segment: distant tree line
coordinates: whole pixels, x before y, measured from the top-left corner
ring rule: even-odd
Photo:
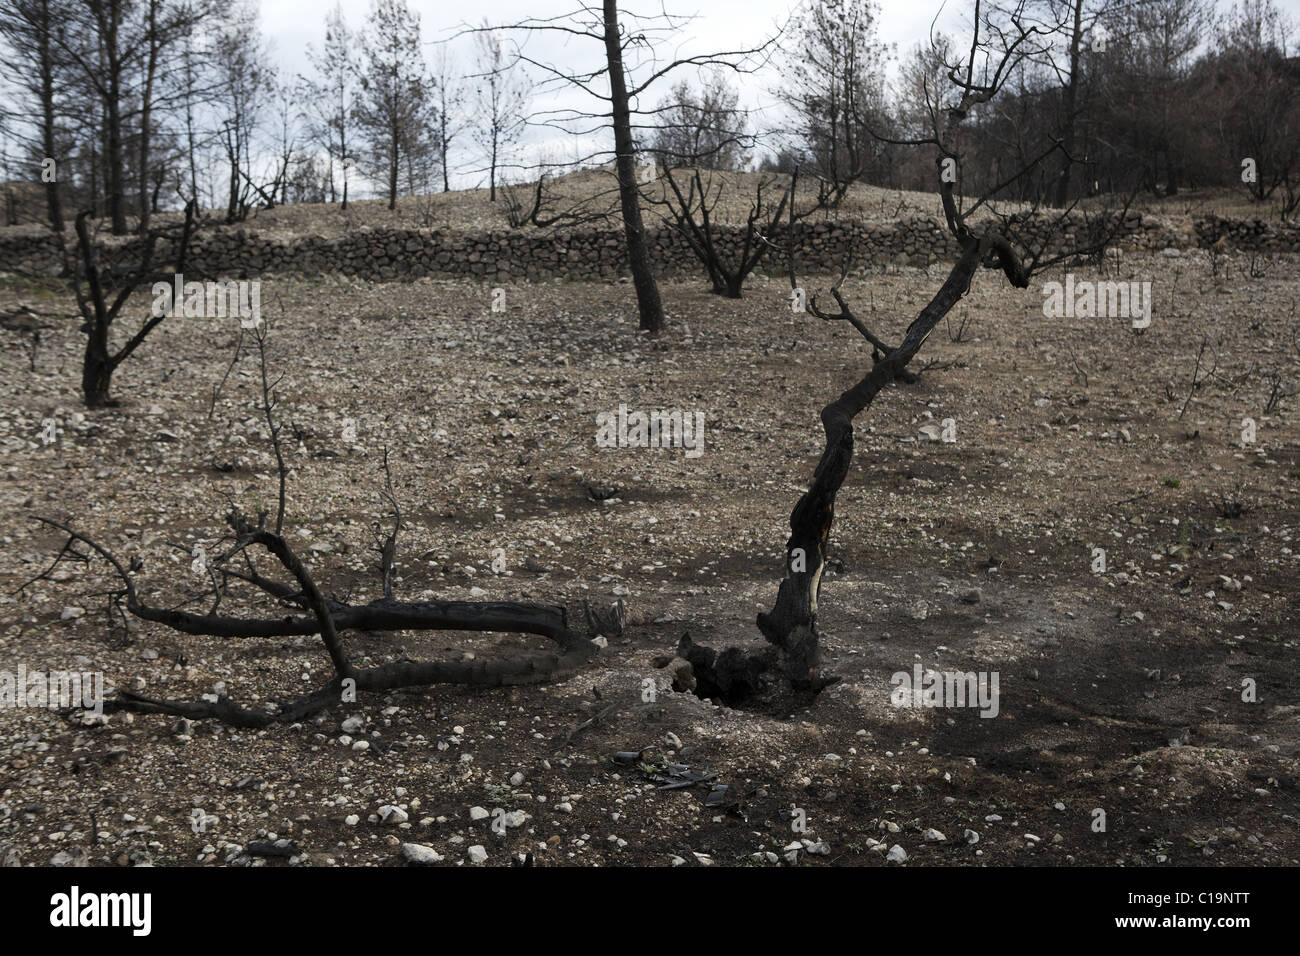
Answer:
[[[326,15],[321,44],[307,47],[308,73],[289,77],[277,68],[250,0],[0,0],[0,181],[36,183],[44,193],[44,220],[62,232],[70,207],[106,218],[114,233],[146,232],[155,213],[194,202],[238,222],[259,206],[307,202],[349,203],[359,183],[387,201],[451,188],[453,173],[487,187],[490,199],[525,166],[519,158],[528,127],[546,125],[547,110],[531,110],[529,63],[486,25],[461,33],[473,42],[463,67],[446,39],[431,43],[405,0],[373,0],[364,24],[349,26],[339,6]],[[997,102],[975,104],[964,124],[963,179],[971,190],[987,191],[1035,156],[1060,150],[1034,177],[1018,177],[1001,197],[1041,201],[1059,207],[1138,178],[1151,194],[1170,197],[1189,187],[1233,185],[1290,216],[1300,204],[1300,59],[1293,54],[1294,29],[1272,0],[1242,0],[1221,11],[1210,0],[1030,0],[1024,8],[1044,40],[1000,82]],[[743,105],[735,71],[706,64],[639,113],[633,130],[637,149],[662,166],[720,170],[756,168],[819,177],[838,202],[854,182],[901,189],[932,189],[934,170],[909,147],[942,124],[937,95],[961,59],[942,34],[900,56],[879,40],[877,0],[804,0],[779,37],[779,54],[744,81],[770,90],[779,108],[758,114]],[[11,187],[5,186],[4,221],[16,218]]]

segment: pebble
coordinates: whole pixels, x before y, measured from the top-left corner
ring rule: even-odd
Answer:
[[[401,853],[404,859],[411,863],[421,865],[428,865],[444,861],[444,857],[425,844],[403,843],[401,847]]]

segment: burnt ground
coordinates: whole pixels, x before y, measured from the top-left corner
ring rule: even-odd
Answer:
[[[1225,277],[1201,253],[1125,259],[1120,275],[1155,282],[1154,324],[1138,337],[1123,319],[1044,319],[1041,286],[1018,292],[987,273],[923,349],[921,382],[890,387],[858,421],[856,461],[843,489],[820,601],[826,668],[843,679],[795,714],[752,713],[673,691],[664,661],[684,632],[711,646],[759,642],[754,614],[770,607],[781,572],[788,516],[821,450],[817,411],[870,364],[870,352],[847,325],[791,314],[780,280],[756,279],[744,300],[724,301],[683,280],[663,284],[672,329],[656,341],[637,334],[631,285],[537,284],[507,287],[507,312],[491,313],[489,289],[460,281],[389,284],[266,278],[263,291],[292,467],[288,531],[328,594],[377,596],[371,525],[385,513],[381,460],[387,446],[408,526],[400,539],[398,597],[526,599],[580,606],[625,600],[630,623],[580,674],[558,685],[483,691],[444,687],[365,698],[303,723],[257,731],[122,713],[88,726],[44,710],[0,710],[0,844],[9,863],[400,865],[402,843],[423,844],[456,866],[482,845],[492,866],[531,852],[537,865],[766,865],[796,838],[810,841],[798,864],[881,865],[896,844],[914,865],[1295,864],[1300,855],[1297,821],[1300,397],[1265,415],[1273,375],[1300,386],[1297,260],[1229,260]],[[275,470],[260,413],[256,355],[244,355],[221,386],[238,338],[234,320],[171,320],[118,372],[116,408],[85,412],[77,401],[81,337],[72,319],[51,322],[33,359],[25,332],[1,331],[4,401],[0,416],[0,670],[102,670],[110,684],[168,697],[198,697],[220,681],[240,704],[299,694],[328,678],[328,658],[314,640],[220,641],[112,618],[103,593],[114,585],[102,562],[61,565],[51,577],[17,589],[47,566],[63,541],[31,520],[37,514],[66,519],[120,554],[141,558],[140,589],[157,603],[181,604],[200,590],[187,550],[221,537],[227,497],[249,512],[274,498]],[[596,448],[595,415],[622,405],[706,412],[705,451]],[[890,676],[923,667],[999,674],[999,712],[892,706]],[[943,280],[939,268],[865,271],[844,286],[877,331],[894,338]],[[516,634],[348,634],[359,661],[508,653],[545,642]],[[10,280],[0,287],[0,309],[73,310],[63,290]],[[714,801],[708,784],[660,791],[645,773],[666,761],[717,774]],[[248,856],[250,842],[292,839],[293,860]],[[956,442],[930,441],[919,429],[952,418]],[[492,832],[495,809],[524,812],[522,825]],[[642,766],[614,761],[615,752],[644,750]],[[39,438],[46,418],[59,422],[54,445]],[[236,589],[224,610],[258,606]],[[1256,441],[1241,442],[1242,418],[1257,421]],[[1107,549],[1107,571],[1094,573],[1092,548]],[[506,573],[491,570],[495,548],[504,548]],[[1257,701],[1243,702],[1242,680],[1255,681]],[[598,503],[587,487],[618,490]]]

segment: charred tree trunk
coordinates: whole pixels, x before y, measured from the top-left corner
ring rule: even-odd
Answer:
[[[656,334],[664,328],[664,313],[659,291],[650,267],[649,251],[646,243],[635,170],[635,146],[631,130],[630,111],[616,0],[604,0],[604,37],[610,77],[612,112],[615,141],[617,174],[629,263],[637,296],[640,320],[638,328]]]
[[[83,402],[87,408],[100,408],[112,403],[109,396],[113,366],[105,337],[93,333],[87,337],[83,367],[82,384]]]
[[[785,574],[771,612],[758,614],[757,625],[769,646],[756,652],[733,647],[720,652],[693,644],[688,634],[681,639],[677,653],[691,663],[701,696],[717,696],[734,705],[756,696],[771,704],[807,699],[838,679],[820,670],[817,622],[818,598],[834,518],[836,497],[851,465],[853,450],[853,419],[870,405],[883,387],[901,376],[932,330],[967,292],[974,274],[992,254],[1013,285],[1022,288],[1028,285],[1028,275],[1002,237],[962,235],[963,251],[941,288],[908,328],[900,345],[887,351],[866,376],[822,410],[821,419],[825,433],[825,449],[816,468],[811,486],[791,512]]]
[[[1058,208],[1063,208],[1068,204],[1076,136],[1076,119],[1083,26],[1083,0],[1074,0],[1073,19],[1071,35],[1069,76],[1064,91],[1063,117],[1065,125],[1062,138],[1065,151],[1063,166],[1058,178],[1054,205]]]
[[[791,535],[787,543],[786,575],[771,611],[759,615],[757,623],[766,640],[778,648],[787,678],[797,687],[817,684],[817,601],[834,514],[836,496],[850,468],[853,450],[853,420],[916,355],[929,333],[967,291],[980,262],[979,243],[971,241],[941,288],[910,326],[902,343],[875,365],[863,379],[822,410],[821,419],[826,438],[825,449],[814,473],[812,485],[796,504],[790,518]]]

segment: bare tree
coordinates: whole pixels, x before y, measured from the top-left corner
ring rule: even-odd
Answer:
[[[54,35],[58,19],[66,14],[62,0],[0,0],[0,37],[6,53],[0,66],[0,75],[27,99],[22,110],[34,120],[39,133],[40,160],[54,160],[54,168],[37,166],[44,184],[48,222],[57,233],[65,230],[57,171],[59,157],[56,143],[60,90],[60,69]],[[34,141],[29,148],[38,146]]]
[[[256,188],[252,179],[252,152],[254,137],[269,95],[274,91],[274,72],[266,61],[266,52],[257,24],[257,10],[250,2],[233,7],[217,34],[214,44],[214,60],[218,72],[220,123],[220,138],[228,174],[226,222],[240,221],[248,214],[250,190]]]
[[[315,71],[317,78],[300,77],[304,102],[313,141],[326,150],[329,166],[329,201],[335,201],[334,168],[338,166],[342,174],[341,209],[347,210],[351,151],[352,115],[357,79],[356,36],[348,27],[340,5],[336,5],[327,17],[324,43],[319,51],[308,45],[307,56]]]
[[[185,67],[184,50],[176,41],[184,38],[210,14],[207,2],[183,3],[173,0],[142,0],[141,17],[138,45],[138,100],[131,114],[136,126],[136,155],[138,230],[142,233],[147,231],[157,189],[150,189],[151,177],[161,181],[162,175],[152,164],[152,151],[157,133],[154,127],[158,111],[167,110],[184,98]]]
[[[283,454],[277,417],[279,379],[271,381],[267,359],[267,325],[261,325],[253,332],[261,360],[262,407],[277,462],[279,492],[274,515],[269,508],[249,517],[233,506],[226,519],[229,530],[210,557],[196,558],[195,569],[207,585],[198,597],[155,604],[142,598],[133,575],[139,566],[136,558],[126,562],[65,521],[41,517],[40,522],[69,536],[44,578],[62,561],[102,559],[119,584],[109,597],[118,615],[163,625],[182,633],[237,641],[318,635],[333,670],[333,678],[306,696],[282,701],[270,708],[241,707],[225,696],[195,700],[164,700],[122,690],[104,709],[217,719],[236,726],[259,727],[299,720],[331,706],[358,700],[358,694],[442,683],[494,687],[540,683],[567,677],[598,653],[598,644],[570,628],[565,607],[519,602],[408,601],[396,599],[393,586],[404,517],[394,488],[386,450],[383,463],[384,485],[379,494],[385,511],[373,525],[379,595],[362,605],[328,598],[306,563],[295,552],[286,533],[288,469]],[[345,640],[348,632],[442,631],[521,632],[545,637],[558,646],[556,652],[523,654],[508,657],[415,661],[404,658],[364,669],[354,664]],[[250,594],[270,605],[261,617],[221,611],[224,601]],[[198,600],[207,604],[205,612],[184,609]],[[258,565],[260,555],[270,556],[271,570]]]
[[[1022,6],[1006,12],[988,9],[975,0],[975,18],[966,58],[949,63],[948,86],[941,111],[942,121],[927,135],[903,144],[932,151],[947,228],[961,251],[943,284],[893,345],[876,333],[855,311],[838,284],[832,291],[839,311],[825,312],[811,299],[811,313],[827,321],[846,321],[873,346],[873,366],[860,380],[821,410],[825,446],[809,487],[792,509],[783,580],[771,610],[758,616],[758,628],[769,645],[757,652],[734,647],[718,653],[683,636],[677,653],[692,663],[700,694],[735,701],[757,696],[771,702],[805,698],[836,680],[819,667],[818,601],[829,548],[837,495],[853,459],[853,420],[905,371],[934,328],[969,290],[975,273],[983,267],[1000,271],[1014,288],[1027,288],[1031,276],[1054,264],[1104,248],[1121,226],[1127,207],[1103,217],[1091,240],[1076,248],[1058,249],[1061,227],[1072,208],[1043,221],[1034,210],[1000,213],[994,200],[1007,184],[998,184],[969,205],[963,203],[960,183],[962,128],[974,109],[995,99],[1018,62],[1040,50],[1045,37],[1042,27],[1026,23]],[[1059,143],[1016,172],[1027,176],[1061,153]]]
[[[798,203],[798,170],[781,186],[778,177],[765,177],[756,184],[744,225],[738,226],[718,225],[716,211],[729,189],[734,193],[738,188],[736,177],[718,173],[702,174],[699,169],[687,171],[684,185],[669,165],[660,168],[659,182],[668,184],[659,196],[650,196],[647,201],[664,211],[660,215],[680,235],[707,273],[714,293],[733,299],[741,297],[745,280],[774,249],[788,248],[794,243],[797,224],[830,204],[832,193],[825,180],[820,181],[817,195],[812,202]]]
[[[1248,193],[1259,203],[1271,198],[1281,186],[1284,198],[1280,204],[1284,217],[1295,208],[1300,180],[1300,91],[1300,66],[1288,53],[1292,38],[1292,26],[1269,0],[1247,0],[1233,9],[1220,27],[1221,45],[1209,54],[1203,91],[1216,117],[1218,143],[1238,169],[1247,164],[1240,177]]]
[[[637,296],[640,329],[656,334],[665,327],[661,296],[651,268],[639,195],[636,129],[654,129],[653,122],[634,122],[643,112],[636,106],[656,85],[681,68],[725,67],[740,72],[753,72],[766,58],[776,39],[752,48],[669,59],[659,56],[659,48],[666,39],[680,33],[693,19],[662,11],[648,16],[619,10],[617,0],[602,0],[600,7],[580,3],[572,12],[551,17],[529,18],[497,27],[471,28],[471,33],[497,30],[515,39],[513,57],[539,71],[538,95],[560,92],[580,92],[600,104],[596,111],[562,107],[535,112],[529,123],[586,137],[598,133],[612,134],[614,165],[617,178],[628,262]],[[576,37],[600,45],[603,60],[582,68],[540,60],[527,54],[523,45],[530,36],[550,34],[567,41]],[[608,147],[594,149],[577,161],[582,164],[611,154]]]
[[[529,98],[527,77],[514,61],[508,60],[504,53],[500,37],[489,29],[475,34],[477,48],[474,100],[478,122],[473,128],[473,138],[486,157],[489,182],[489,200],[495,203],[499,169],[507,153],[519,140],[525,130],[527,105]]]
[[[722,170],[738,170],[744,165],[746,149],[753,145],[754,137],[748,133],[748,117],[739,107],[739,92],[729,84],[722,70],[707,71],[706,79],[697,93],[687,79],[674,84],[670,95],[660,102],[655,111],[657,126],[653,132],[652,148],[659,163],[674,166]]]
[[[450,154],[453,142],[457,140],[464,128],[465,87],[463,78],[458,75],[455,62],[444,44],[436,53],[431,78],[433,85],[434,107],[437,118],[437,141],[444,192],[450,191]]]
[[[834,185],[834,202],[839,204],[850,186],[875,169],[885,142],[870,131],[882,133],[889,127],[884,95],[884,69],[889,49],[877,39],[878,4],[873,0],[807,0],[783,41],[784,70],[778,94],[795,116],[794,132],[804,152],[813,158],[816,172]]]
[[[198,222],[196,205],[192,200],[186,208],[182,226],[151,230],[137,241],[138,249],[131,245],[120,247],[107,263],[103,244],[92,235],[89,210],[76,216],[77,263],[72,281],[72,288],[84,322],[82,328],[87,338],[83,361],[82,392],[85,406],[95,408],[111,404],[110,387],[115,371],[169,315],[165,310],[156,311],[116,349],[111,339],[113,328],[133,294],[141,287],[157,281],[172,283],[185,269],[190,244]],[[170,255],[159,259],[157,253],[160,241],[171,246]],[[138,262],[129,266],[119,265],[117,261],[138,253]]]

